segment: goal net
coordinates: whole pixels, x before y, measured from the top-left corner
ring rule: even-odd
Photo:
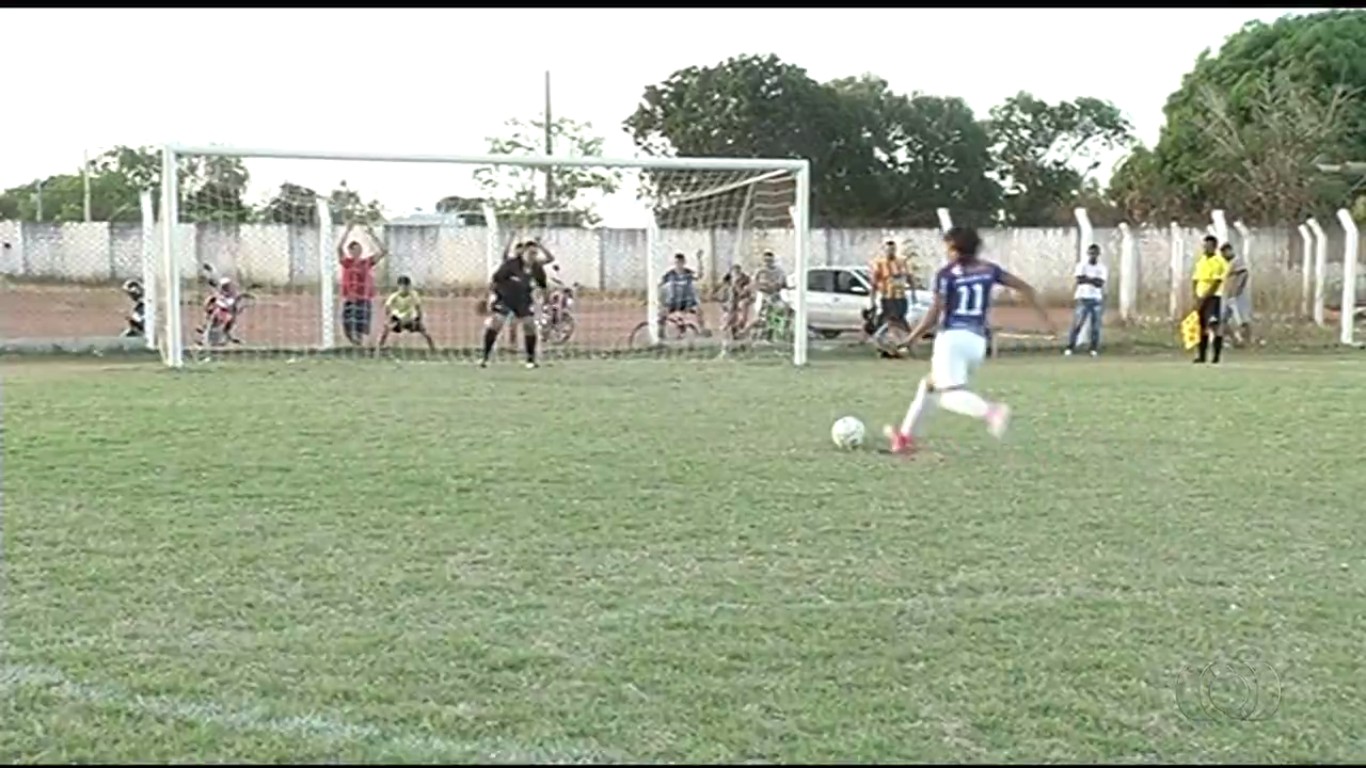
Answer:
[[[803,272],[807,259],[807,163],[791,160],[681,159],[614,160],[597,158],[390,156],[175,147],[165,149],[158,214],[159,285],[155,289],[158,345],[168,366],[264,357],[418,355],[467,360],[482,357],[484,330],[491,317],[502,325],[495,356],[519,359],[528,327],[536,331],[539,357],[781,355],[802,365],[807,353]],[[535,291],[529,320],[516,317],[499,302],[490,302],[489,280],[505,259],[520,252],[546,264],[547,289]],[[756,273],[762,269],[768,294],[754,290]]]

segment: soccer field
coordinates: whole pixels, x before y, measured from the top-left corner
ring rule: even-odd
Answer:
[[[1015,421],[1003,444],[964,418],[939,412],[930,424],[931,454],[910,462],[868,451],[838,453],[827,435],[836,416],[859,415],[873,434],[902,415],[924,363],[826,362],[801,371],[782,364],[576,361],[541,368],[388,361],[241,362],[176,373],[145,364],[7,363],[4,383],[3,660],[0,664],[0,762],[425,761],[888,761],[1344,762],[1366,760],[1366,563],[1365,358],[1329,356],[1238,358],[1218,367],[1195,367],[1183,359],[1004,359],[985,368],[979,388],[1014,405]]]

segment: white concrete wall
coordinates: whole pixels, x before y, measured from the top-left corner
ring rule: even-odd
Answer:
[[[0,221],[0,241],[12,244],[0,253],[0,273],[12,278],[58,281],[109,281],[141,276],[141,227],[135,224],[79,223],[55,224]],[[268,224],[178,224],[175,237],[187,277],[203,262],[265,285],[309,286],[319,279],[318,233],[315,228]],[[393,225],[381,231],[391,253],[385,280],[407,273],[419,285],[477,284],[486,280],[486,229]],[[564,279],[607,290],[643,290],[646,286],[646,231],[554,229],[545,231],[544,242],[560,259]],[[1078,251],[1077,229],[993,229],[982,232],[991,256],[1046,292],[1066,292],[1072,283],[1071,271]],[[718,277],[735,259],[753,267],[761,250],[772,249],[789,268],[793,265],[791,231],[663,230],[657,256],[663,269],[675,253],[686,253],[691,264],[700,250],[705,274]],[[812,230],[810,263],[817,266],[867,263],[887,237],[912,245],[921,256],[920,271],[927,278],[943,252],[936,230]],[[1262,285],[1282,278],[1298,287],[1299,238],[1286,229],[1256,229],[1252,252],[1247,254]],[[1140,295],[1166,295],[1170,285],[1170,234],[1166,228],[1135,228],[1139,262]],[[1094,238],[1117,279],[1119,231],[1097,228]],[[1341,232],[1331,228],[1330,262],[1337,262],[1331,274],[1341,274]],[[1182,231],[1188,266],[1204,230],[1192,228]],[[335,243],[344,229],[338,225],[329,241]]]

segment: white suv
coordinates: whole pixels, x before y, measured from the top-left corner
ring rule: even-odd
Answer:
[[[864,327],[864,311],[873,305],[871,272],[866,266],[843,266],[839,267],[812,267],[808,269],[807,318],[809,327],[826,338],[833,338],[845,332],[859,332]],[[928,291],[916,290],[910,297],[907,322],[912,325],[921,318],[931,305],[931,297]],[[794,288],[783,290],[783,298],[790,306],[793,301]]]

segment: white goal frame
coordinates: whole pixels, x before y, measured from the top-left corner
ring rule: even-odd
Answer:
[[[600,167],[645,170],[741,171],[791,173],[795,182],[795,198],[791,207],[795,279],[793,365],[806,365],[808,353],[807,275],[810,247],[810,161],[803,159],[696,158],[692,157],[642,158],[410,154],[278,149],[167,144],[162,149],[160,227],[161,264],[165,306],[172,309],[167,314],[163,359],[168,367],[181,368],[185,364],[183,328],[180,308],[181,296],[182,255],[177,252],[175,230],[180,214],[179,186],[177,172],[179,158],[183,156],[461,165],[468,166],[513,165],[535,168],[564,167]],[[654,297],[660,256],[658,237],[647,237],[649,295]],[[323,339],[330,339],[334,332],[331,308],[323,308]],[[323,301],[331,301],[330,282],[324,278]],[[650,209],[650,232],[658,232],[654,214]],[[331,243],[322,245],[322,252],[330,259]],[[656,299],[650,299],[651,312],[657,305]]]

